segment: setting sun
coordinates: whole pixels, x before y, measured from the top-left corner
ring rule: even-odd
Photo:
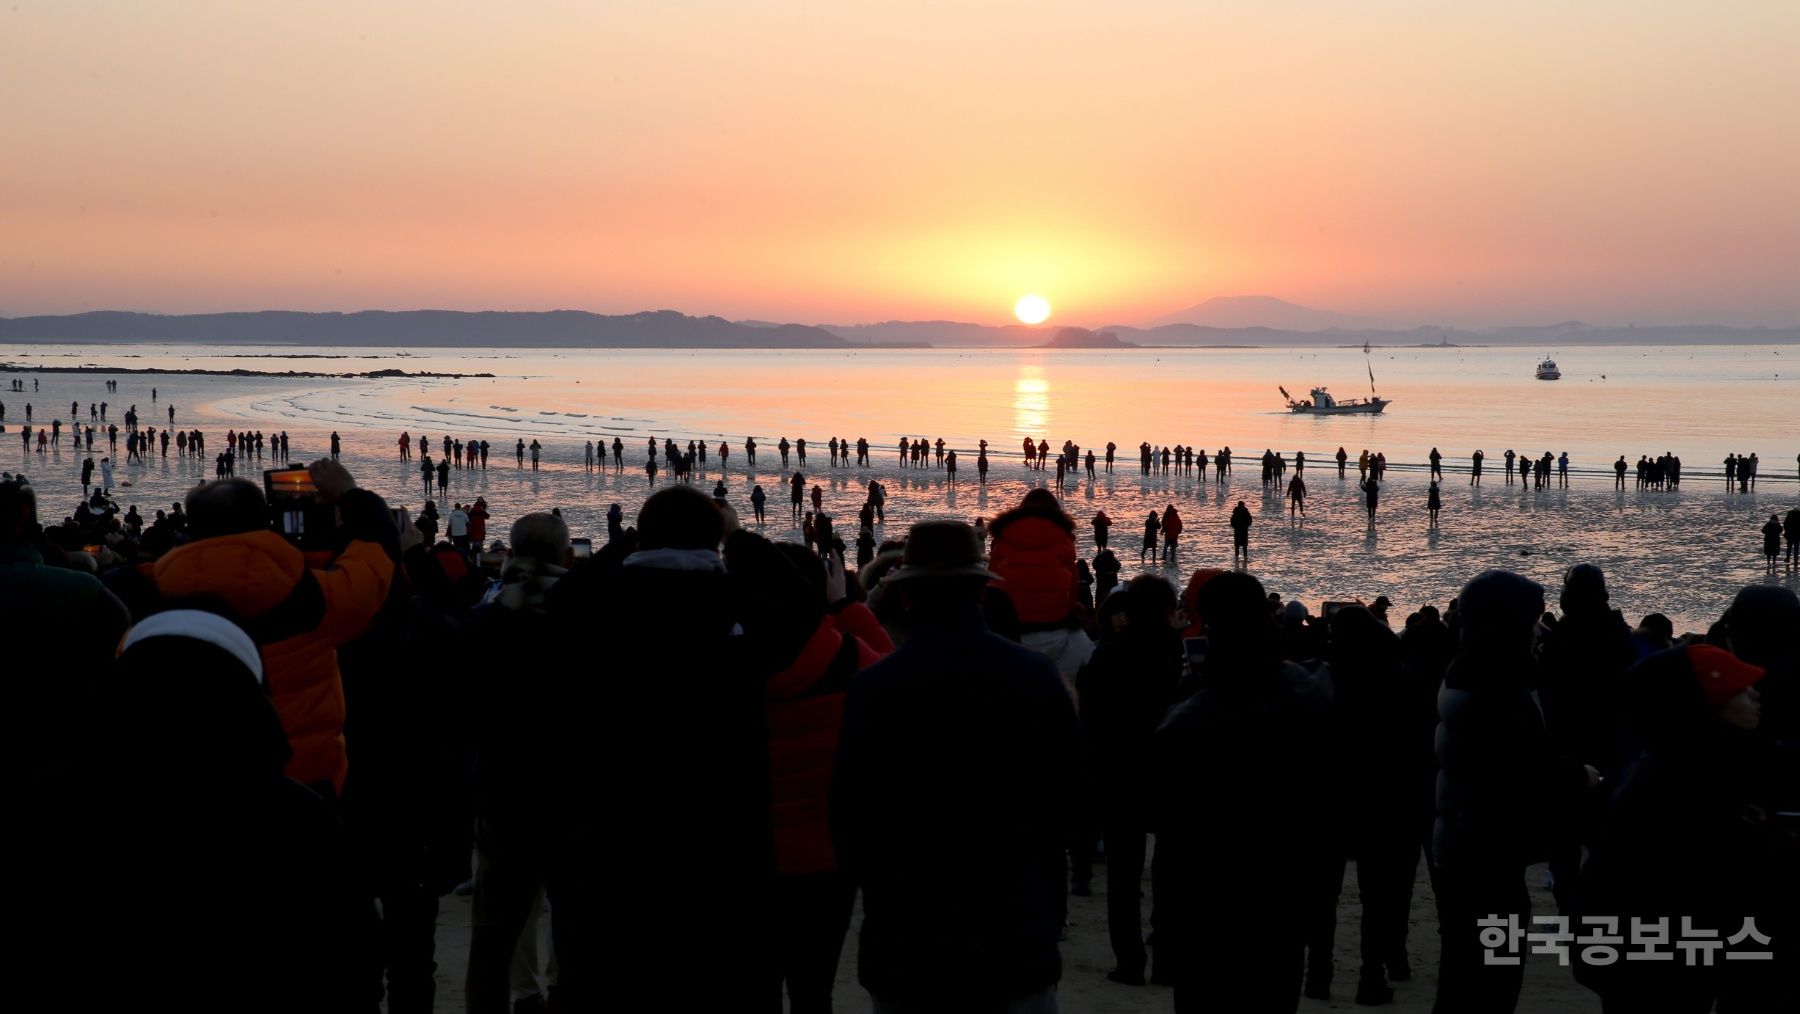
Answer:
[[[1034,294],[1028,294],[1019,298],[1014,308],[1015,315],[1020,322],[1033,325],[1041,323],[1050,316],[1051,306],[1044,297]]]

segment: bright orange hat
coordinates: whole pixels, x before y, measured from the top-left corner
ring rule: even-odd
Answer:
[[[1703,692],[1712,706],[1717,708],[1760,681],[1765,674],[1765,670],[1741,660],[1724,649],[1710,645],[1699,644],[1688,647],[1688,657]]]

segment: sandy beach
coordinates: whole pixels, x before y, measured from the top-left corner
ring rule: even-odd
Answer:
[[[1412,981],[1394,984],[1395,1002],[1381,1007],[1360,1007],[1353,1003],[1358,964],[1360,905],[1353,862],[1349,867],[1339,909],[1334,959],[1336,970],[1330,1001],[1302,999],[1299,1011],[1352,1010],[1390,1011],[1396,1014],[1429,1014],[1436,991],[1438,946],[1435,901],[1421,861],[1413,896],[1408,944],[1414,973]],[[1172,990],[1159,986],[1128,987],[1106,980],[1113,961],[1107,938],[1104,878],[1098,870],[1092,897],[1070,897],[1068,936],[1062,947],[1064,970],[1058,993],[1063,1014],[1146,1014],[1171,1010]],[[1575,982],[1570,968],[1559,967],[1552,956],[1527,957],[1524,985],[1518,1009],[1523,1014],[1599,1014],[1599,998]],[[441,1012],[460,1011],[471,907],[470,898],[451,895],[442,900],[437,932],[438,990],[436,1009]],[[866,1014],[871,1009],[867,994],[856,982],[856,928],[861,918],[859,909],[841,959],[834,1002],[838,1014]],[[1554,902],[1544,884],[1544,866],[1534,866],[1527,875],[1535,912],[1554,912]],[[540,923],[541,953],[548,954],[549,915]],[[679,1009],[678,992],[667,1009]]]

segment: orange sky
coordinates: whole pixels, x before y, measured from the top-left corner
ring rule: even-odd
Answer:
[[[1039,290],[1057,307],[1052,323],[1137,323],[1216,295],[1263,293],[1346,312],[1454,325],[1542,320],[1800,324],[1800,4],[1790,0],[1511,0],[1507,2],[1174,0],[822,2],[378,2],[336,5],[16,0],[0,8],[0,315],[126,309],[584,308],[617,313],[653,308],[810,322],[946,318],[1000,323],[1020,293]]]

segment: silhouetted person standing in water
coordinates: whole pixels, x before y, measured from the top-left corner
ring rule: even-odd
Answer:
[[[1253,519],[1244,501],[1240,500],[1231,515],[1229,524],[1233,532],[1234,565],[1240,556],[1247,565],[1248,559],[1248,538]]]
[[[1380,484],[1375,478],[1371,478],[1362,484],[1362,488],[1365,494],[1365,504],[1369,520],[1372,525],[1377,510],[1380,490]]]
[[[1428,456],[1430,464],[1430,478],[1442,480],[1441,461],[1441,454],[1437,448],[1433,447]]]
[[[1782,551],[1782,541],[1783,527],[1779,515],[1771,513],[1768,521],[1761,529],[1764,541],[1763,547],[1766,559],[1766,567],[1771,573],[1775,570]]]
[[[1140,553],[1140,563],[1145,562],[1148,556],[1155,553],[1158,547],[1158,539],[1160,531],[1160,518],[1156,512],[1150,511],[1144,526],[1142,547]]]
[[[1504,458],[1505,464],[1504,469],[1505,481],[1509,486],[1513,481],[1516,455],[1513,449],[1509,448],[1504,452]]]
[[[1110,529],[1113,523],[1103,510],[1098,510],[1095,515],[1092,522],[1096,547],[1103,550],[1107,548]]]
[[[978,480],[979,484],[984,484],[987,476],[989,465],[988,459],[983,448],[978,454],[977,462]]]
[[[1784,535],[1786,547],[1785,556],[1787,565],[1791,568],[1800,566],[1800,507],[1789,509],[1784,522]]]
[[[341,445],[339,434],[334,430],[330,437],[330,454],[333,459],[337,459],[340,455]]]
[[[954,484],[956,480],[956,453],[953,449],[945,453],[943,461],[947,476],[947,480],[950,484]]]
[[[1339,479],[1346,478],[1346,468],[1348,457],[1346,449],[1341,445],[1337,451],[1335,457],[1337,463]]]
[[[1112,473],[1116,454],[1116,444],[1109,441],[1105,448],[1105,470],[1108,474]]]
[[[1439,483],[1434,481],[1430,483],[1428,491],[1428,504],[1429,526],[1435,528],[1438,522],[1438,515],[1441,508],[1441,496]]]
[[[1470,486],[1479,486],[1482,474],[1483,462],[1486,454],[1478,448],[1473,454],[1471,460],[1471,471]]]
[[[1290,520],[1298,516],[1305,516],[1305,500],[1307,493],[1307,488],[1301,476],[1297,472],[1289,481],[1287,492],[1290,503]]]
[[[805,497],[806,487],[805,479],[802,473],[796,471],[790,476],[791,504],[792,512],[795,517],[800,516]]]
[[[532,470],[536,472],[539,468],[541,448],[540,442],[534,438],[529,446]]]

